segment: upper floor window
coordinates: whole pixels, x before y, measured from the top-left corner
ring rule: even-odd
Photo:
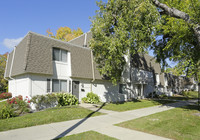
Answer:
[[[65,50],[60,49],[56,48],[53,48],[53,59],[54,61],[58,61],[67,62],[67,51]]]

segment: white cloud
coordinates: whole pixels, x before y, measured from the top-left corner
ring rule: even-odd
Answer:
[[[3,41],[3,45],[10,49],[11,49],[18,45],[19,43],[23,38],[24,37],[22,37],[15,39],[11,39],[5,38]]]

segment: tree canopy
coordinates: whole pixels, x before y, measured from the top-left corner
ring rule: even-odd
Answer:
[[[6,64],[7,57],[8,53],[7,53],[3,55],[0,55],[0,92],[6,91],[8,86],[7,80],[4,79],[4,75]]]
[[[90,43],[95,59],[99,66],[100,73],[111,78],[112,82],[115,83],[119,80],[125,64],[125,55],[132,55],[136,53],[144,53],[149,47],[153,49],[158,62],[160,62],[163,66],[167,66],[166,58],[170,58],[170,60],[177,61],[185,64],[185,69],[190,67],[196,70],[200,57],[198,54],[200,51],[199,43],[200,45],[200,1],[198,0],[149,0],[108,0],[107,4],[101,1],[96,3],[99,7],[99,9],[92,20],[92,30],[93,38]]]
[[[83,31],[79,28],[76,30],[72,30],[71,28],[64,26],[66,27],[61,27],[57,29],[59,30],[56,30],[56,34],[54,35],[52,31],[49,29],[46,31],[48,36],[50,36],[50,37],[64,41],[69,41],[83,34]]]

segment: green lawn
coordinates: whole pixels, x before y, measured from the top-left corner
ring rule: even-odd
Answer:
[[[94,131],[87,131],[87,132],[76,134],[60,138],[59,140],[118,140],[112,137],[110,137],[106,135],[104,135]]]
[[[65,107],[57,108],[53,108],[38,112],[33,113],[29,113],[22,116],[5,119],[0,120],[0,131],[4,131],[12,129],[21,128],[39,125],[51,123],[56,122],[66,121],[76,119],[84,118],[88,116],[88,115],[95,116],[103,114],[98,112],[94,113],[91,111],[77,106],[73,106],[71,107]]]
[[[174,103],[174,101],[164,100],[150,100],[144,99],[146,100],[136,100],[128,102],[114,103],[108,103],[103,106],[103,109],[105,109],[109,110],[122,112],[123,111],[138,109],[148,107],[164,104],[170,103]]]
[[[132,120],[118,124],[116,125],[123,127],[131,129],[133,129],[149,133],[166,137],[173,139],[180,140],[184,139],[191,140],[199,140],[200,136],[200,116],[193,115],[196,113],[200,113],[197,106],[185,106],[187,107],[173,109],[171,110],[158,113],[144,117],[133,120]]]
[[[184,91],[183,94],[183,96],[190,98],[198,98],[198,92],[196,91]]]

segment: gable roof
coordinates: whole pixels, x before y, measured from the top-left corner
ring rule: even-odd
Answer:
[[[80,36],[68,42],[70,43],[81,46],[82,47],[89,47],[89,42],[92,37],[92,35],[91,31],[89,31]]]
[[[160,80],[160,85],[164,86],[164,75],[161,71],[161,69],[160,64],[156,62],[155,58],[147,54],[134,54],[131,58],[131,66],[139,69],[147,71],[151,71],[156,74],[159,74]],[[155,76],[154,79],[156,79]]]
[[[69,51],[71,54],[71,65],[72,77],[93,79],[92,70],[91,50],[88,48],[84,48],[77,45],[66,42],[51,38],[46,36],[31,32],[29,32],[19,44],[16,48],[14,54],[14,51],[10,53],[10,56],[7,65],[7,70],[5,73],[5,77],[9,77],[9,73],[11,65],[12,58],[13,54],[14,56],[13,64],[11,72],[11,76],[14,76],[27,73],[44,74],[49,75],[53,75],[53,70],[52,51],[54,47],[60,48]],[[95,72],[95,79],[101,79],[99,72]]]

